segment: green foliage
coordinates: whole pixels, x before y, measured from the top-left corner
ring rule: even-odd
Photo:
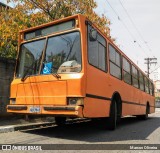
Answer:
[[[155,101],[160,101],[160,97],[155,97]]]
[[[103,32],[107,34],[108,38],[110,35],[108,25],[109,25],[109,21],[103,14],[100,18],[100,16],[94,12],[94,10],[97,6],[96,2],[93,0],[20,0],[22,1],[16,0],[8,0],[8,2],[13,2],[17,5],[16,6],[15,8],[5,8],[1,10],[0,15],[0,22],[1,20],[0,28],[0,56],[10,58],[10,57],[15,58],[17,53],[18,39],[18,32],[29,27],[33,27],[51,21],[75,14],[79,13],[85,15],[100,28]]]

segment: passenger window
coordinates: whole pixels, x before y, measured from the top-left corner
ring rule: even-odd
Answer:
[[[128,60],[123,57],[123,68],[124,80],[126,83],[131,84],[131,65]]]
[[[115,76],[116,78],[121,79],[122,78],[121,69],[121,55],[117,52],[115,48],[114,48],[110,45],[109,44],[109,49],[110,63],[110,71],[111,75]]]
[[[139,88],[139,82],[138,75],[138,71],[132,64],[132,83],[134,87]]]
[[[143,92],[144,90],[144,77],[142,73],[140,71],[139,73],[139,80],[140,88]]]
[[[149,93],[149,81],[145,76],[145,92],[148,93]]]
[[[153,95],[153,85],[151,81],[149,81],[149,85],[150,95]]]
[[[97,39],[95,40],[91,39],[93,40],[90,40],[90,34],[93,28],[89,25],[88,26],[88,59],[90,64],[104,71],[106,71],[106,62],[107,64],[106,59],[106,41],[98,32],[97,35]]]

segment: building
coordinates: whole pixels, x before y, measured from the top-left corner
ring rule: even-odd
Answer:
[[[158,98],[158,96],[160,100],[160,80],[156,80],[155,82],[154,80],[155,92],[155,97]]]

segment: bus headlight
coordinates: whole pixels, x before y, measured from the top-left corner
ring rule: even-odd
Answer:
[[[68,105],[83,105],[84,103],[84,102],[83,98],[77,98],[71,97],[73,98],[68,98]]]

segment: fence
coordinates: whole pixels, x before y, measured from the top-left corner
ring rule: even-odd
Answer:
[[[15,64],[15,60],[11,59],[8,59],[0,57],[0,115],[2,115],[6,114],[6,107],[9,102],[10,90],[10,84],[13,79]]]

